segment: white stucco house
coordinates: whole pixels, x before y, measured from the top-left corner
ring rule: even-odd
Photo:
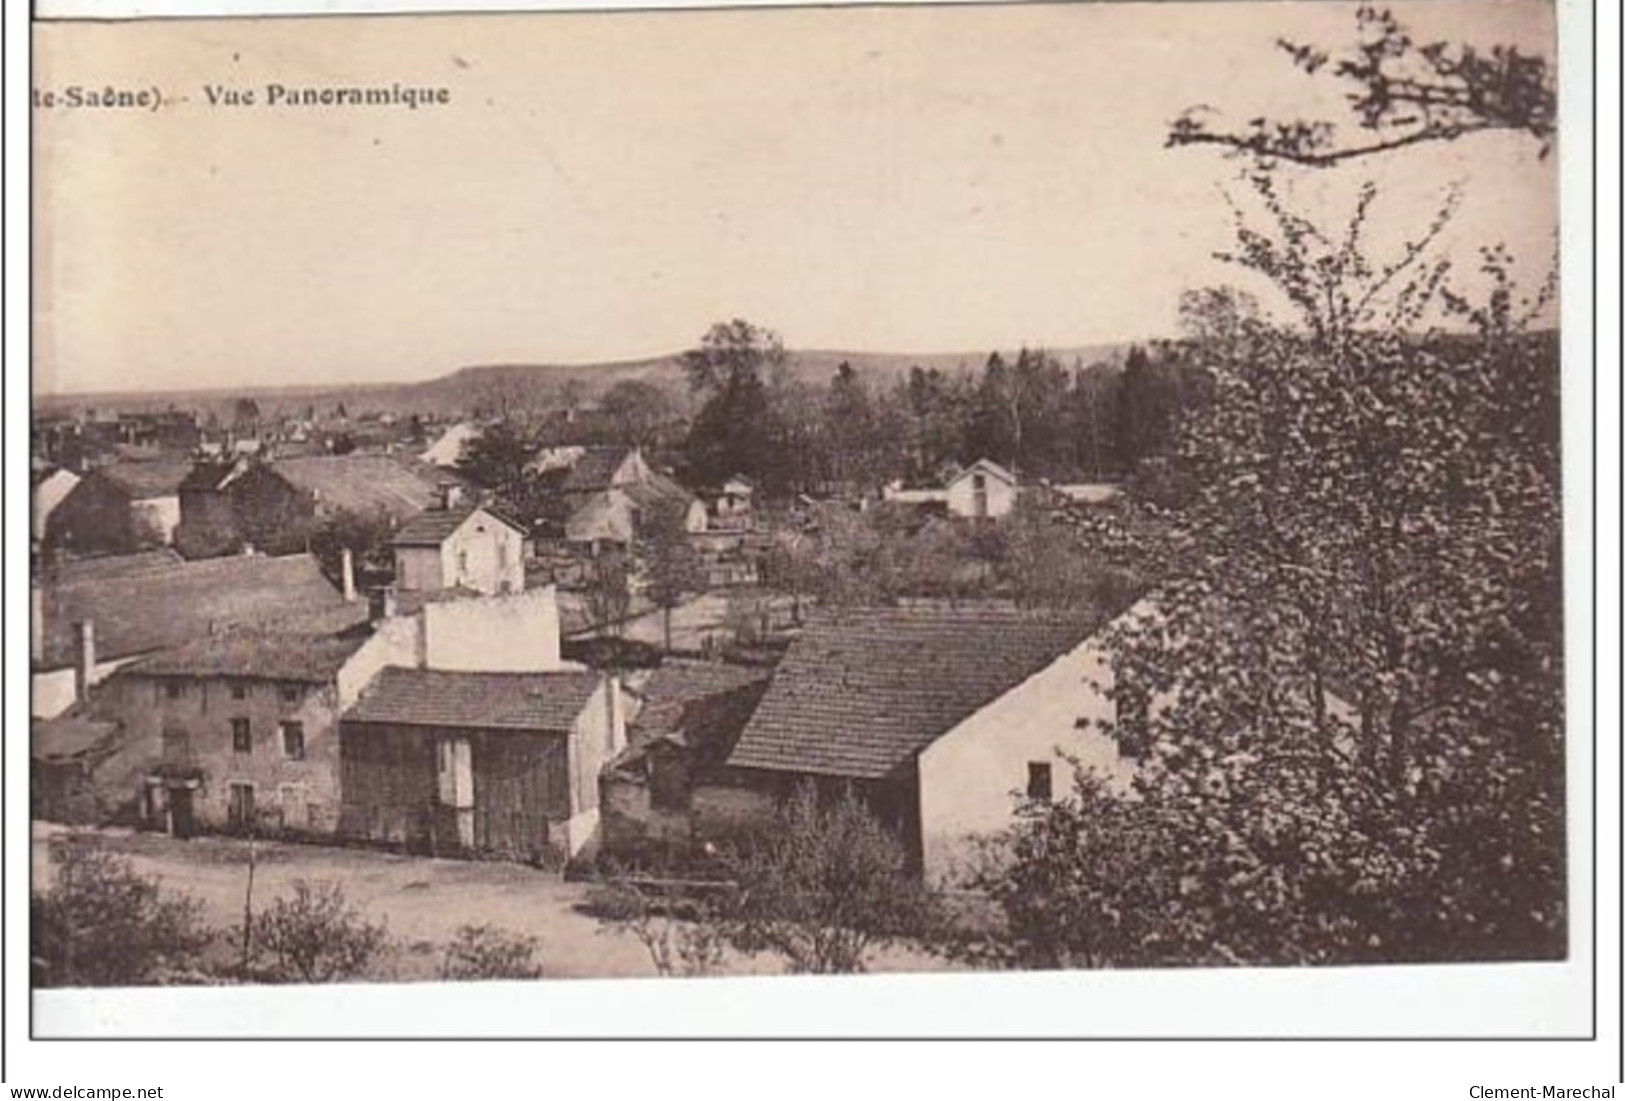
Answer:
[[[1019,490],[1018,480],[1012,472],[999,464],[987,459],[982,459],[963,470],[945,486],[945,498],[949,512],[956,516],[971,518],[997,518],[1008,514],[1015,505]]]
[[[1104,625],[1098,616],[1021,610],[1006,604],[988,603],[833,610],[818,615],[791,645],[764,696],[726,761],[749,787],[779,794],[806,780],[827,790],[850,786],[899,836],[927,880],[948,885],[960,878],[978,839],[1012,825],[1024,798],[1065,798],[1072,790],[1076,766],[1096,771],[1111,783],[1127,786],[1134,765],[1089,720],[1112,719],[1114,706],[1105,693],[1112,677],[1098,639]]]
[[[1010,470],[988,459],[982,459],[955,474],[939,487],[906,487],[898,482],[882,489],[883,500],[906,506],[936,508],[957,517],[979,519],[997,518],[1006,515],[1014,508],[1020,489],[1018,479]]]
[[[520,525],[487,506],[464,506],[423,511],[405,523],[392,539],[397,588],[404,592],[432,592],[459,587],[487,595],[521,591],[524,587],[523,546],[524,532]]]

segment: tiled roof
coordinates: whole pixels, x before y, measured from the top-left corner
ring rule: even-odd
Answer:
[[[273,461],[269,468],[297,487],[313,494],[319,509],[343,509],[365,515],[382,512],[399,522],[433,506],[440,498],[435,480],[415,465],[410,466],[390,456],[375,454],[350,454],[289,457]]]
[[[561,490],[568,493],[582,493],[603,490],[612,485],[615,473],[631,453],[631,449],[623,447],[591,447],[585,449],[564,477],[560,486]]]
[[[192,463],[186,460],[155,460],[134,462],[114,462],[98,469],[95,473],[121,487],[137,500],[177,495],[181,484],[192,471]]]
[[[980,603],[971,605],[854,609],[820,613],[790,646],[763,699],[727,762],[733,766],[852,777],[883,777],[955,725],[1053,662],[1091,635],[1102,617],[1022,611],[1004,604]]]
[[[31,756],[38,760],[67,760],[82,756],[102,746],[115,736],[121,728],[118,721],[101,717],[79,707],[47,720],[37,720],[31,724]]]
[[[369,684],[358,700],[343,716],[346,721],[460,728],[568,732],[600,683],[598,675],[590,672],[498,673],[431,670],[392,666],[384,668]]]
[[[202,461],[193,466],[178,488],[185,491],[212,491],[219,490],[230,476],[238,469],[234,462]]]
[[[274,630],[244,629],[199,638],[140,660],[120,671],[143,675],[213,677],[225,676],[319,683],[332,679],[366,639],[356,636],[314,635]]]
[[[460,528],[465,521],[477,511],[483,511],[495,520],[523,534],[523,528],[493,509],[476,506],[467,506],[451,509],[431,509],[421,513],[407,521],[391,540],[394,546],[438,546]]]
[[[460,507],[451,509],[432,509],[418,514],[406,522],[391,540],[393,545],[420,546],[439,546],[457,530],[476,510],[472,507]]]
[[[647,510],[675,505],[686,506],[695,500],[694,496],[672,479],[656,473],[648,480],[619,487],[638,509]]]
[[[669,659],[652,673],[638,692],[645,701],[630,734],[642,746],[658,738],[673,738],[691,747],[696,765],[704,769],[724,764],[767,689],[771,669],[706,662],[673,661]]]
[[[732,691],[747,685],[760,682],[770,677],[773,670],[757,666],[734,665],[721,662],[668,659],[652,671],[637,691],[650,707],[686,702]]]
[[[185,560],[172,549],[165,547],[124,555],[102,556],[64,560],[48,568],[48,577],[59,583],[70,583],[121,578],[171,571],[182,565]]]
[[[75,655],[73,623],[89,619],[93,624],[98,661],[119,658],[178,645],[232,626],[284,624],[317,616],[336,621],[366,618],[365,603],[346,604],[310,554],[280,557],[239,556],[201,560],[120,576],[67,580],[44,586],[44,669],[71,665]]]

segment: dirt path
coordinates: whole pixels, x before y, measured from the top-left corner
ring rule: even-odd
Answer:
[[[605,931],[597,920],[579,908],[589,899],[590,885],[564,882],[559,875],[516,864],[433,859],[359,850],[259,841],[255,846],[255,900],[258,907],[291,893],[294,879],[333,880],[341,884],[348,902],[374,921],[386,921],[394,946],[378,970],[381,977],[401,981],[436,979],[443,948],[464,924],[487,924],[540,940],[540,963],[549,977],[653,977],[658,975],[644,947],[631,935]],[[157,834],[97,830],[92,835],[107,848],[128,857],[137,871],[200,900],[209,923],[221,929],[241,923],[248,866],[247,841],[207,836],[184,841]],[[51,875],[50,840],[70,831],[35,823],[33,838],[34,887],[41,890]],[[893,952],[875,961],[875,970],[938,970],[943,964],[921,954]],[[734,957],[726,966],[730,974],[777,973],[783,967],[770,957]]]

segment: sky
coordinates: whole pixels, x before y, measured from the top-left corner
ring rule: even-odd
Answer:
[[[161,89],[159,111],[34,110],[34,380],[41,393],[395,381],[432,377],[475,363],[587,363],[667,354],[692,345],[713,321],[739,316],[780,331],[789,347],[924,353],[1122,341],[1174,334],[1179,292],[1224,282],[1264,290],[1211,255],[1229,245],[1238,163],[1208,148],[1165,149],[1168,121],[1199,103],[1239,122],[1256,115],[1343,117],[1336,82],[1301,75],[1273,45],[1278,36],[1334,46],[1353,39],[1353,5],[1213,2],[263,20],[37,25],[35,89],[111,85]],[[1380,185],[1371,239],[1380,252],[1423,228],[1452,184],[1463,206],[1441,246],[1466,259],[1477,244],[1506,241],[1533,282],[1550,267],[1556,224],[1556,163],[1524,136],[1485,135],[1375,158],[1330,172],[1288,169],[1294,203],[1335,226],[1366,178]],[[1552,51],[1552,7],[1538,0],[1431,1],[1392,8],[1420,36]],[[263,90],[268,81],[293,86],[388,84],[447,87],[451,103],[431,108],[210,108],[205,84]]]

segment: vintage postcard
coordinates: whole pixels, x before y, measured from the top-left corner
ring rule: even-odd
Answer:
[[[34,25],[29,974],[38,1033],[60,1037],[498,1035],[1573,1036],[1593,1029],[1591,727],[1576,717],[1572,522],[1565,410],[1591,368],[1565,356],[1557,11],[1547,2],[1121,3],[39,22]]]

